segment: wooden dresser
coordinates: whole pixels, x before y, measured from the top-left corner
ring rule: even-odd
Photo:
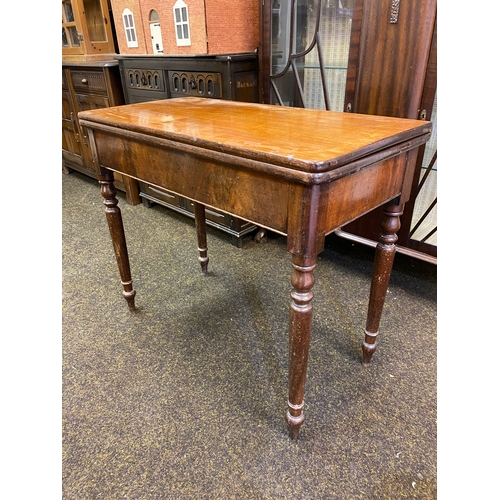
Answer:
[[[93,163],[88,140],[78,121],[78,111],[110,107],[125,104],[118,64],[114,58],[116,51],[113,17],[108,0],[62,0],[62,169],[66,173],[76,170],[97,180],[98,167]],[[126,192],[128,203],[135,205],[139,203],[138,184],[135,180],[118,175],[116,187]]]
[[[118,61],[96,61],[62,62],[62,163],[63,169],[67,174],[74,169],[97,180],[98,166],[93,163],[88,140],[78,121],[78,111],[110,107],[124,104],[124,98],[119,73]],[[128,203],[135,205],[140,203],[138,185],[135,180],[118,175],[116,187],[125,191]]]

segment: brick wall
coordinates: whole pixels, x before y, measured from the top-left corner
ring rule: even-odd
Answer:
[[[120,54],[147,54],[146,40],[143,27],[141,10],[140,9],[139,0],[111,0],[111,3],[113,14],[118,44],[118,49]],[[122,17],[123,11],[127,8],[133,13],[138,43],[138,48],[129,48],[127,45],[125,30]]]
[[[259,0],[205,0],[206,8],[208,43],[208,52],[212,54],[217,53],[244,52],[254,51],[259,46]]]
[[[209,54],[253,51],[258,47],[259,35],[259,0],[184,0],[188,7],[191,33],[191,46],[183,47],[177,47],[174,28],[173,7],[175,0],[111,0],[119,49],[120,54],[153,54],[150,29],[149,14],[152,9],[157,11],[161,28],[163,48],[164,54]],[[138,41],[138,48],[128,48],[122,18],[122,14],[125,8],[130,9],[134,16]]]
[[[161,28],[163,48],[165,54],[207,54],[206,37],[206,31],[204,7],[204,0],[184,0],[188,7],[190,27],[191,46],[181,47],[177,47],[174,24],[173,7],[176,0],[141,0],[143,25],[144,25],[144,32],[150,36],[149,19],[149,14],[152,9],[156,10],[159,16]],[[152,47],[150,46],[147,53],[153,53]]]

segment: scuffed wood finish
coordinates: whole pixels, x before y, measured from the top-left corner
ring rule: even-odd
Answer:
[[[110,229],[125,290],[129,296],[132,292],[123,227],[113,193],[111,170],[174,192],[194,202],[200,263],[205,273],[208,262],[204,219],[206,205],[286,235],[292,262],[289,334],[289,393],[286,417],[291,438],[297,439],[304,419],[303,406],[312,320],[313,285],[317,256],[323,249],[325,236],[347,222],[355,219],[375,207],[386,205],[387,215],[382,227],[383,236],[377,254],[370,300],[364,350],[372,355],[392,264],[394,243],[400,214],[407,199],[415,161],[414,149],[428,141],[432,125],[422,121],[195,98],[182,98],[83,112],[79,114],[81,124],[89,129],[95,160],[100,167],[107,214],[112,211]]]
[[[316,266],[316,256],[304,257],[292,254],[292,261],[293,271],[291,279],[292,286],[289,323],[289,392],[287,418],[289,432],[292,439],[298,439],[299,430],[304,420],[303,408],[307,366],[312,322],[312,302],[313,296],[312,289],[315,280],[313,272]]]

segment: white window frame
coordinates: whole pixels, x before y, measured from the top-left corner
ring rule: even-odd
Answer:
[[[173,7],[174,21],[174,28],[176,36],[176,40],[177,46],[191,46],[190,30],[188,8],[187,4],[182,0],[177,0]]]
[[[122,14],[122,18],[124,26],[127,45],[130,48],[137,48],[138,44],[133,13],[130,9],[126,8]]]

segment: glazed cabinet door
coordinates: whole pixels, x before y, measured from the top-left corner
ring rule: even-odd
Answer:
[[[82,164],[82,153],[79,136],[79,131],[76,114],[72,106],[70,94],[67,90],[63,90],[62,95],[62,151],[64,159],[72,163]]]
[[[308,0],[262,0],[261,8],[260,79],[261,102],[279,105],[436,121],[436,31],[436,0]],[[398,251],[432,262],[437,259],[437,198],[435,192],[437,164],[437,140],[434,136],[424,156],[423,149],[419,155],[410,199],[406,205],[398,235]],[[381,207],[336,230],[337,235],[374,246],[378,240],[383,213]]]
[[[62,0],[62,54],[68,56],[73,56],[102,57],[103,54],[112,54],[116,52],[113,34],[113,29],[108,0]]]
[[[78,106],[77,113],[81,111],[104,108],[109,107],[109,100],[107,97],[82,94],[77,94],[75,95],[77,106]],[[97,169],[92,160],[89,142],[84,130],[79,129],[84,158],[86,167],[92,169],[95,174],[98,173]]]

